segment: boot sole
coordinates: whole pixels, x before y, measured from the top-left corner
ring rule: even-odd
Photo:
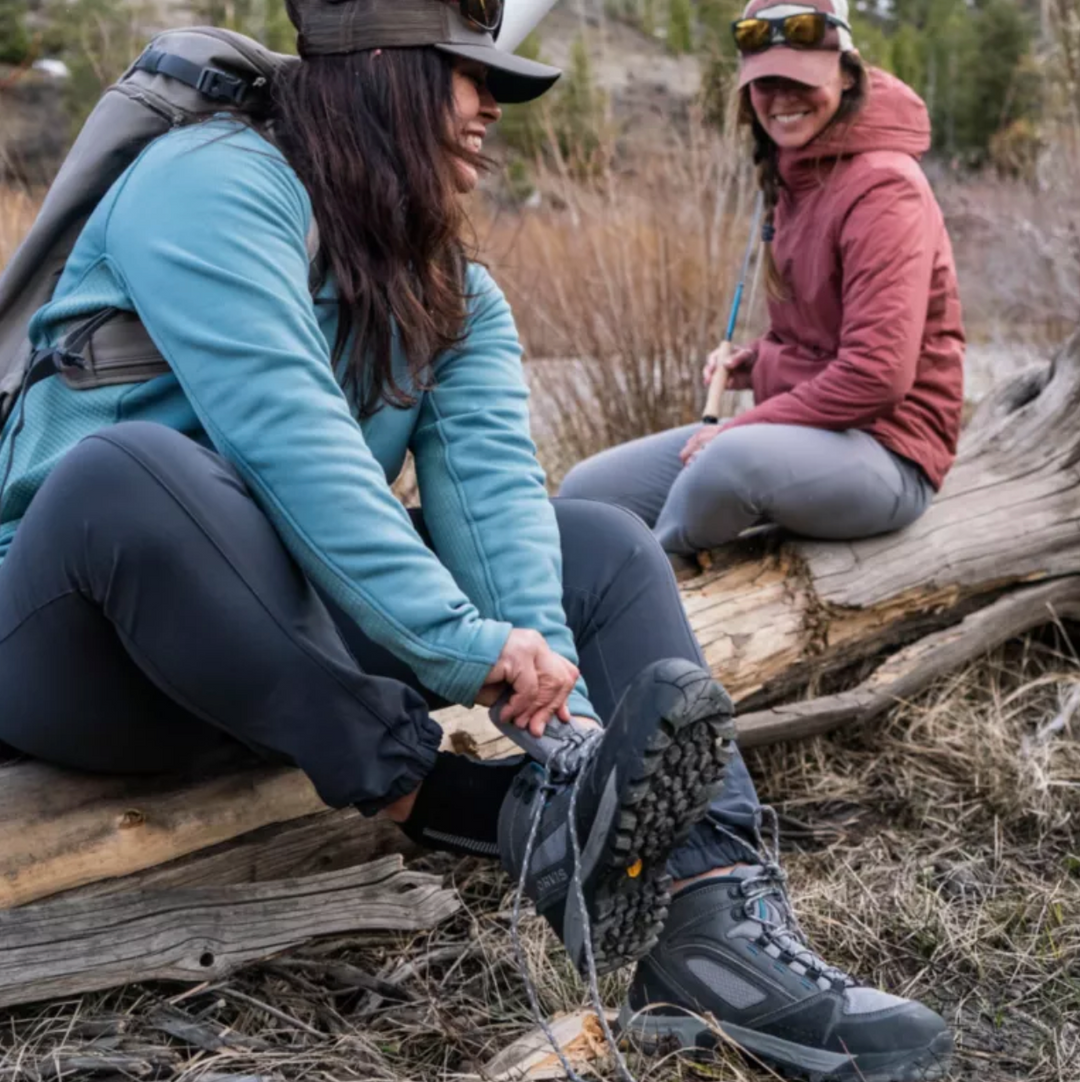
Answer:
[[[671,901],[671,879],[665,869],[670,852],[687,839],[693,826],[702,819],[721,788],[734,747],[735,730],[731,700],[721,686],[701,669],[679,674],[670,683],[670,704],[663,712],[656,732],[649,738],[638,768],[623,789],[594,878],[591,924],[593,952],[598,974],[611,972],[640,959],[656,945]]]
[[[920,1048],[877,1054],[866,1053],[853,1057],[791,1042],[727,1023],[718,1023],[720,1030],[736,1045],[753,1059],[764,1062],[785,1078],[805,1082],[934,1082],[947,1076],[954,1044],[951,1032],[942,1031],[927,1045]],[[680,1050],[706,1054],[723,1041],[715,1032],[691,1015],[661,1015],[632,1012],[625,1003],[618,1019],[619,1031],[631,1039],[634,1045],[647,1054]]]

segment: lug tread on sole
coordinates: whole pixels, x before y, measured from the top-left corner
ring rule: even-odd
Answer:
[[[625,885],[609,894],[602,902],[592,923],[593,950],[598,974],[603,975],[638,960],[656,945],[668,914],[671,897],[671,878],[665,873],[656,874],[645,872],[639,879],[626,881]]]
[[[700,820],[722,785],[726,767],[732,756],[735,731],[725,696],[720,703],[706,702],[707,709],[695,715],[685,715],[676,721],[665,718],[645,755],[640,773],[625,793],[616,844],[612,846],[611,866],[626,867],[638,860],[649,861],[666,857],[671,848],[686,838],[694,824]],[[714,706],[721,706],[721,713],[710,712]]]
[[[733,753],[735,731],[729,699],[713,680],[696,679],[696,687],[684,688],[679,710],[671,710],[650,741],[638,776],[624,793],[616,831],[608,850],[607,866],[622,872],[641,860],[643,867],[638,877],[623,876],[613,880],[608,896],[601,901],[591,927],[597,973],[606,974],[642,958],[658,942],[671,900],[671,880],[664,870],[670,851],[687,838],[723,784],[724,773]]]

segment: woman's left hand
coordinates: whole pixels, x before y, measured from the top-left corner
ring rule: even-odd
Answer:
[[[680,458],[685,466],[690,464],[704,448],[724,430],[722,426],[713,424],[703,425],[691,437],[680,452]]]

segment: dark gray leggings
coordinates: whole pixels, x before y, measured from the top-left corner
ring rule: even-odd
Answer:
[[[666,551],[684,556],[725,543],[758,522],[771,522],[800,535],[817,539],[849,540],[877,535],[907,526],[927,509],[935,492],[919,467],[889,451],[868,433],[855,430],[836,432],[802,426],[759,424],[731,428],[713,439],[693,462],[684,467],[678,454],[701,425],[693,424],[613,447],[574,467],[563,482],[561,496],[594,499],[625,507],[643,517]]]
[[[239,742],[265,757],[295,763],[307,773],[323,800],[334,807],[355,804],[370,814],[415,788],[433,764],[442,732],[428,712],[441,704],[418,684],[412,672],[322,599],[299,569],[237,475],[222,458],[163,426],[130,421],[83,440],[55,469],[34,500],[0,569],[0,740],[27,754],[80,770],[153,773],[184,768]],[[701,662],[667,560],[647,529],[626,511],[582,501],[560,500],[555,502],[563,547],[564,605],[593,703],[602,717],[609,717],[622,691],[645,664],[675,655]],[[742,857],[741,848],[704,823],[673,860],[672,873],[686,877]],[[748,838],[759,810],[752,783],[740,758],[712,814],[728,828]]]

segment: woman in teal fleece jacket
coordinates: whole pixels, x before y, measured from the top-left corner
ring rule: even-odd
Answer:
[[[659,658],[701,660],[663,555],[634,517],[596,505],[549,499],[530,435],[519,338],[507,302],[484,267],[466,257],[461,197],[477,184],[483,137],[505,101],[535,98],[556,80],[557,70],[501,52],[458,11],[490,9],[492,1],[309,0],[292,8],[303,60],[282,74],[272,102],[273,131],[227,114],[166,135],[149,145],[103,197],[80,235],[52,299],[31,322],[33,344],[46,352],[104,310],[137,314],[170,371],[146,382],[78,389],[55,377],[30,386],[0,440],[0,465],[9,468],[0,515],[0,742],[79,770],[152,772],[173,769],[237,744],[302,767],[326,803],[388,814],[422,842],[493,854],[500,808],[520,763],[483,767],[439,751],[442,733],[429,710],[449,703],[489,705],[507,690],[502,718],[539,735],[551,719],[608,722],[633,679]],[[739,847],[702,828],[674,866],[687,876],[732,859]],[[740,759],[724,798],[730,825],[751,838],[757,800]],[[412,451],[424,510],[409,516],[389,488]],[[381,47],[413,34],[436,47]]]

